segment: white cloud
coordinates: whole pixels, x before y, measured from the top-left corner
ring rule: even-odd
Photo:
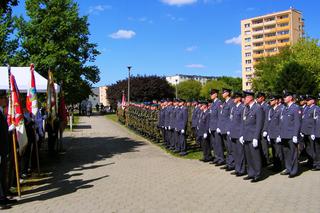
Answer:
[[[153,20],[150,19],[146,17],[135,18],[133,17],[128,17],[128,20],[131,21],[135,21],[144,23],[153,24]]]
[[[174,6],[181,6],[186,5],[193,4],[197,2],[197,0],[161,0],[161,2],[162,2],[169,5]]]
[[[166,18],[167,16],[170,20],[175,21],[184,21],[184,18],[178,17],[176,17],[171,14],[166,14]]]
[[[194,46],[187,47],[185,50],[185,51],[190,52],[191,52],[195,51],[198,47],[194,45]]]
[[[88,13],[90,14],[94,14],[96,15],[101,13],[99,12],[102,12],[108,9],[109,9],[113,8],[109,5],[95,5],[97,6],[93,6],[89,7]]]
[[[226,44],[230,44],[241,45],[241,39],[242,41],[241,36],[240,34],[238,37],[234,37],[225,41]]]
[[[205,66],[201,64],[189,64],[184,67],[191,68],[196,68],[200,69],[205,68]]]
[[[118,31],[111,34],[108,36],[114,39],[129,39],[133,38],[136,34],[134,31],[130,30],[125,30],[122,29],[118,30]]]

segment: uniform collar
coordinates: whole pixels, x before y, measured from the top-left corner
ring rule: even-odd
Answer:
[[[253,102],[250,104],[249,105],[250,110],[252,107],[256,102]]]
[[[242,103],[240,102],[236,104],[236,107],[240,107],[238,106]]]

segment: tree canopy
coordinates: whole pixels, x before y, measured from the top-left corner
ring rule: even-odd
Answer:
[[[200,82],[193,80],[189,80],[181,82],[177,85],[178,97],[184,99],[188,100],[195,99],[199,99],[200,95],[200,93],[202,86]]]
[[[228,88],[232,89],[230,85],[229,85],[223,81],[219,80],[210,80],[212,81],[208,81],[202,88],[200,94],[201,98],[209,99],[210,97],[210,90],[213,89],[217,89],[221,91],[223,87],[224,88]]]

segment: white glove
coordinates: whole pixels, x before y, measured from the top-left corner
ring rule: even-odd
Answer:
[[[221,133],[221,131],[218,127],[216,130],[217,133]]]
[[[315,135],[310,135],[310,137],[314,142],[315,138]]]
[[[204,133],[203,138],[206,139],[207,137],[207,133]]]
[[[281,137],[279,135],[276,139],[276,143],[280,143],[281,141]]]
[[[304,137],[304,134],[302,133],[299,134],[301,135],[299,136]]]
[[[9,132],[13,132],[11,131],[15,130],[15,125],[13,124],[11,124],[8,129]]]
[[[168,129],[171,130],[171,128],[172,127],[168,126]]]
[[[177,127],[176,129],[175,127],[175,131],[178,131]]]
[[[299,143],[298,142],[297,136],[293,136],[292,140],[294,144],[295,143]]]
[[[227,135],[230,135],[230,131],[227,131]]]
[[[242,135],[239,139],[239,141],[243,146],[244,142],[243,137]]]
[[[167,130],[167,127],[165,127],[165,130]]]
[[[258,146],[258,140],[257,139],[253,139],[252,143],[254,148],[257,148]]]
[[[163,126],[161,126],[161,128],[166,128]]]
[[[181,134],[184,134],[185,132],[185,130],[183,128],[181,131]]]
[[[267,136],[267,132],[265,130],[263,133],[263,137],[266,137]]]
[[[268,135],[267,137],[267,141],[270,142],[270,136]]]
[[[209,130],[208,130],[211,135],[211,129],[209,127]]]

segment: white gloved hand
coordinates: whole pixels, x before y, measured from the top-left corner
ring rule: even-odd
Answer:
[[[167,127],[165,127],[165,130],[167,130]]]
[[[181,134],[184,134],[185,132],[185,130],[183,128],[181,131]]]
[[[258,146],[258,140],[257,139],[253,139],[252,143],[254,148],[257,148]]]
[[[276,143],[280,143],[281,141],[281,137],[279,135],[276,139]]]
[[[171,128],[172,127],[168,126],[168,129],[171,130]]]
[[[292,140],[294,144],[295,143],[299,143],[298,142],[297,136],[293,136]]]
[[[239,139],[239,141],[243,146],[244,142],[243,137],[242,135]]]
[[[211,135],[211,129],[209,127],[209,130],[208,130]]]
[[[16,129],[14,128],[16,128],[14,124],[12,124],[8,127],[8,131],[11,132],[14,130]]]
[[[302,133],[299,134],[301,135],[299,136],[304,137],[304,134]]]
[[[206,139],[207,137],[207,133],[204,133],[203,138]]]
[[[267,135],[267,141],[270,142],[270,137],[271,136]]]
[[[311,135],[310,137],[314,142],[315,138],[315,135]]]
[[[230,135],[230,131],[227,131],[227,135]]]
[[[221,133],[221,131],[218,127],[216,130],[217,133]]]
[[[263,137],[266,137],[267,136],[267,132],[265,130],[263,133]]]
[[[176,129],[175,127],[175,131],[178,131],[177,127]]]

